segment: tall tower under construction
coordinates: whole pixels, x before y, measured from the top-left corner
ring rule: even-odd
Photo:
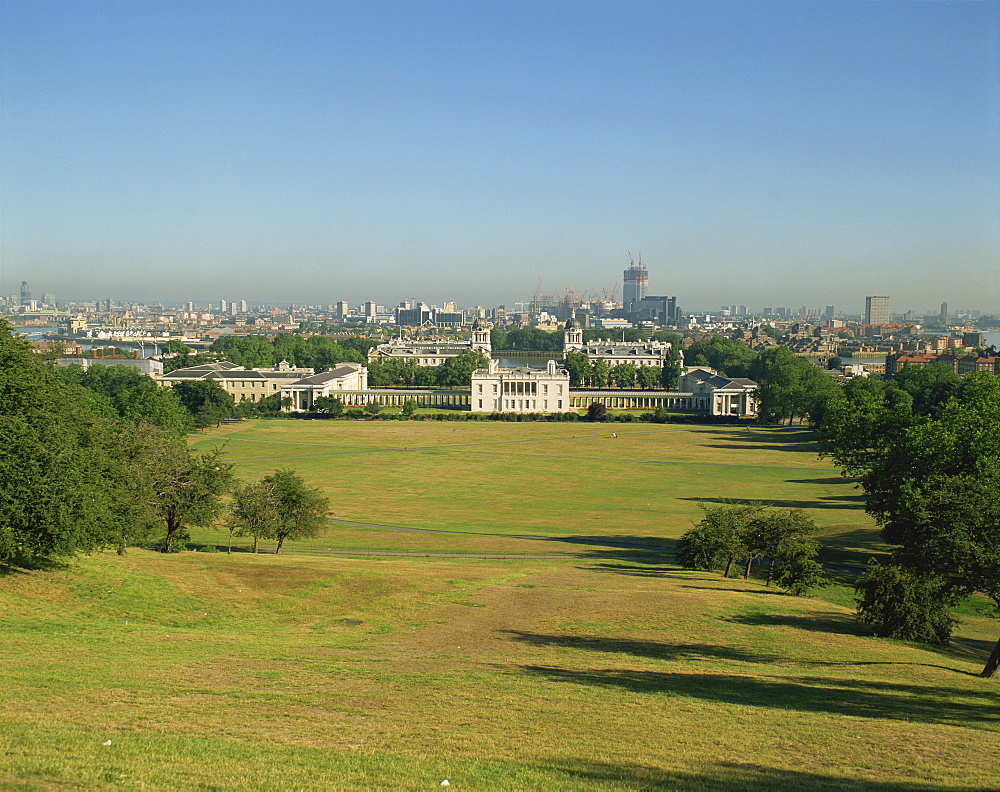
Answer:
[[[638,263],[633,260],[630,253],[630,266],[624,270],[622,300],[623,306],[627,308],[632,303],[643,299],[646,295],[648,283],[648,275],[646,267],[642,260],[640,255]]]

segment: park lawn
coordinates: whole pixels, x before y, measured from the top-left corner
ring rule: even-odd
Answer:
[[[996,788],[1000,729],[997,682],[976,677],[998,628],[997,621],[971,617],[960,629],[959,645],[949,651],[867,637],[846,608],[813,599],[787,597],[755,584],[617,556],[543,559],[364,558],[187,553],[165,555],[135,549],[123,557],[107,554],[74,560],[65,569],[0,575],[0,686],[0,787],[13,789],[292,790],[366,788],[431,789],[447,778],[455,789],[580,789],[959,790]]]
[[[867,546],[874,534],[858,491],[829,462],[818,458],[809,434],[802,429],[634,424],[357,421],[302,421],[274,420],[237,423],[198,435],[193,444],[200,449],[222,445],[241,476],[251,480],[280,467],[292,467],[331,498],[334,517],[346,521],[477,534],[615,538],[652,545],[676,538],[700,519],[700,502],[758,499],[775,506],[805,508],[825,533],[848,546]],[[393,533],[381,549],[391,549],[400,538]]]

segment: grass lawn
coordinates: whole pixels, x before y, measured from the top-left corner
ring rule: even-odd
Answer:
[[[292,467],[331,498],[337,520],[464,533],[468,539],[443,534],[438,545],[442,551],[480,552],[510,547],[502,537],[523,535],[569,540],[570,550],[589,538],[657,545],[676,538],[700,519],[699,503],[756,498],[772,505],[805,508],[814,518],[831,545],[847,552],[870,549],[879,543],[858,491],[827,461],[818,459],[807,432],[799,429],[714,426],[601,424],[294,421],[278,420],[236,423],[198,436],[193,444],[204,449],[222,444],[240,475],[252,480],[279,467]],[[408,550],[413,541],[398,532],[373,531],[361,525],[341,525],[334,538],[341,549]],[[224,542],[221,532],[197,535],[195,540]],[[547,542],[542,552],[560,552],[559,542]],[[327,541],[304,546],[329,547]]]
[[[976,678],[997,623],[973,618],[963,628],[961,645],[946,651],[865,637],[844,607],[776,594],[757,585],[632,561],[537,559],[364,558],[186,553],[168,556],[136,549],[124,557],[109,554],[80,559],[59,571],[7,574],[0,581],[4,643],[0,665],[0,789],[432,789],[448,778],[455,789],[600,789],[947,790],[996,788],[1000,729],[1000,693],[995,682]]]
[[[825,599],[788,597],[756,583],[679,570],[656,552],[697,520],[699,500],[750,498],[806,508],[817,518],[837,562],[855,563],[858,551],[879,546],[854,489],[814,453],[798,430],[626,425],[273,421],[230,425],[195,438],[197,447],[221,444],[246,478],[290,466],[332,496],[340,523],[282,556],[193,552],[165,555],[143,550],[81,558],[54,570],[0,573],[0,789],[204,790],[432,789],[447,778],[454,789],[519,790],[639,789],[718,790],[985,790],[1000,787],[1000,686],[977,676],[996,637],[999,622],[970,606],[950,649],[873,639],[854,621],[847,588],[829,589]],[[413,553],[422,557],[333,555],[310,549]],[[224,543],[223,532],[199,528],[195,540]],[[510,555],[505,558],[441,557],[443,553]],[[442,531],[383,530],[362,523]]]

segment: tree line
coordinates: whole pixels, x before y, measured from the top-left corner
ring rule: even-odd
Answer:
[[[234,482],[232,465],[223,459],[220,451],[196,452],[187,447],[183,438],[189,428],[175,393],[156,385],[133,387],[122,367],[96,367],[87,372],[58,373],[36,357],[25,341],[15,338],[7,325],[0,322],[0,500],[0,566],[33,566],[66,556],[111,547],[123,552],[131,545],[155,541],[167,552],[186,541],[188,526],[208,524],[223,512],[223,499]],[[279,540],[316,528],[318,493],[310,490],[291,471],[278,471],[271,487],[277,516],[272,529]],[[314,505],[305,517],[288,503]]]
[[[907,366],[889,380],[855,378],[827,404],[817,425],[821,448],[849,476],[856,477],[866,496],[866,510],[881,528],[882,537],[893,549],[889,557],[872,562],[857,584],[859,614],[879,635],[932,643],[947,643],[954,625],[950,607],[976,593],[993,601],[996,615],[1000,617],[1000,378],[980,372],[959,377],[948,365]],[[1000,640],[983,670],[983,676],[994,676],[1000,666]]]

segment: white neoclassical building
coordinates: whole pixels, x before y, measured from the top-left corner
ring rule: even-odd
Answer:
[[[368,357],[370,361],[387,358],[411,360],[420,366],[439,366],[448,359],[468,351],[480,351],[488,357],[491,355],[491,345],[490,328],[479,319],[475,319],[472,329],[472,336],[468,341],[454,340],[418,340],[399,338],[380,344],[369,350]]]
[[[584,355],[591,360],[604,359],[610,367],[623,363],[630,363],[636,366],[664,367],[672,347],[672,343],[661,341],[623,342],[604,340],[594,340],[585,343],[583,329],[571,318],[566,324],[564,335],[564,353],[577,352]]]
[[[677,384],[679,391],[708,397],[707,407],[704,411],[713,416],[751,417],[757,415],[757,402],[756,397],[757,383],[749,379],[724,377],[711,369],[702,367],[684,368]]]
[[[335,397],[348,392],[354,394],[368,391],[368,369],[360,364],[354,363],[342,363],[329,370],[308,376],[283,385],[280,390],[283,411],[292,412],[310,411],[317,397]]]
[[[296,381],[305,375],[314,373],[312,368],[298,368],[290,366],[286,361],[282,361],[271,369],[266,368],[246,369],[242,366],[227,362],[210,363],[179,369],[156,378],[161,385],[171,386],[179,382],[187,382],[204,380],[216,382],[238,402],[242,401],[257,402],[277,394],[285,384]]]
[[[550,360],[544,369],[524,367],[501,368],[497,360],[491,359],[488,369],[477,369],[472,375],[470,408],[472,412],[513,412],[518,413],[533,412],[546,413],[570,411],[569,390],[569,374],[567,370],[558,366],[555,360]]]

